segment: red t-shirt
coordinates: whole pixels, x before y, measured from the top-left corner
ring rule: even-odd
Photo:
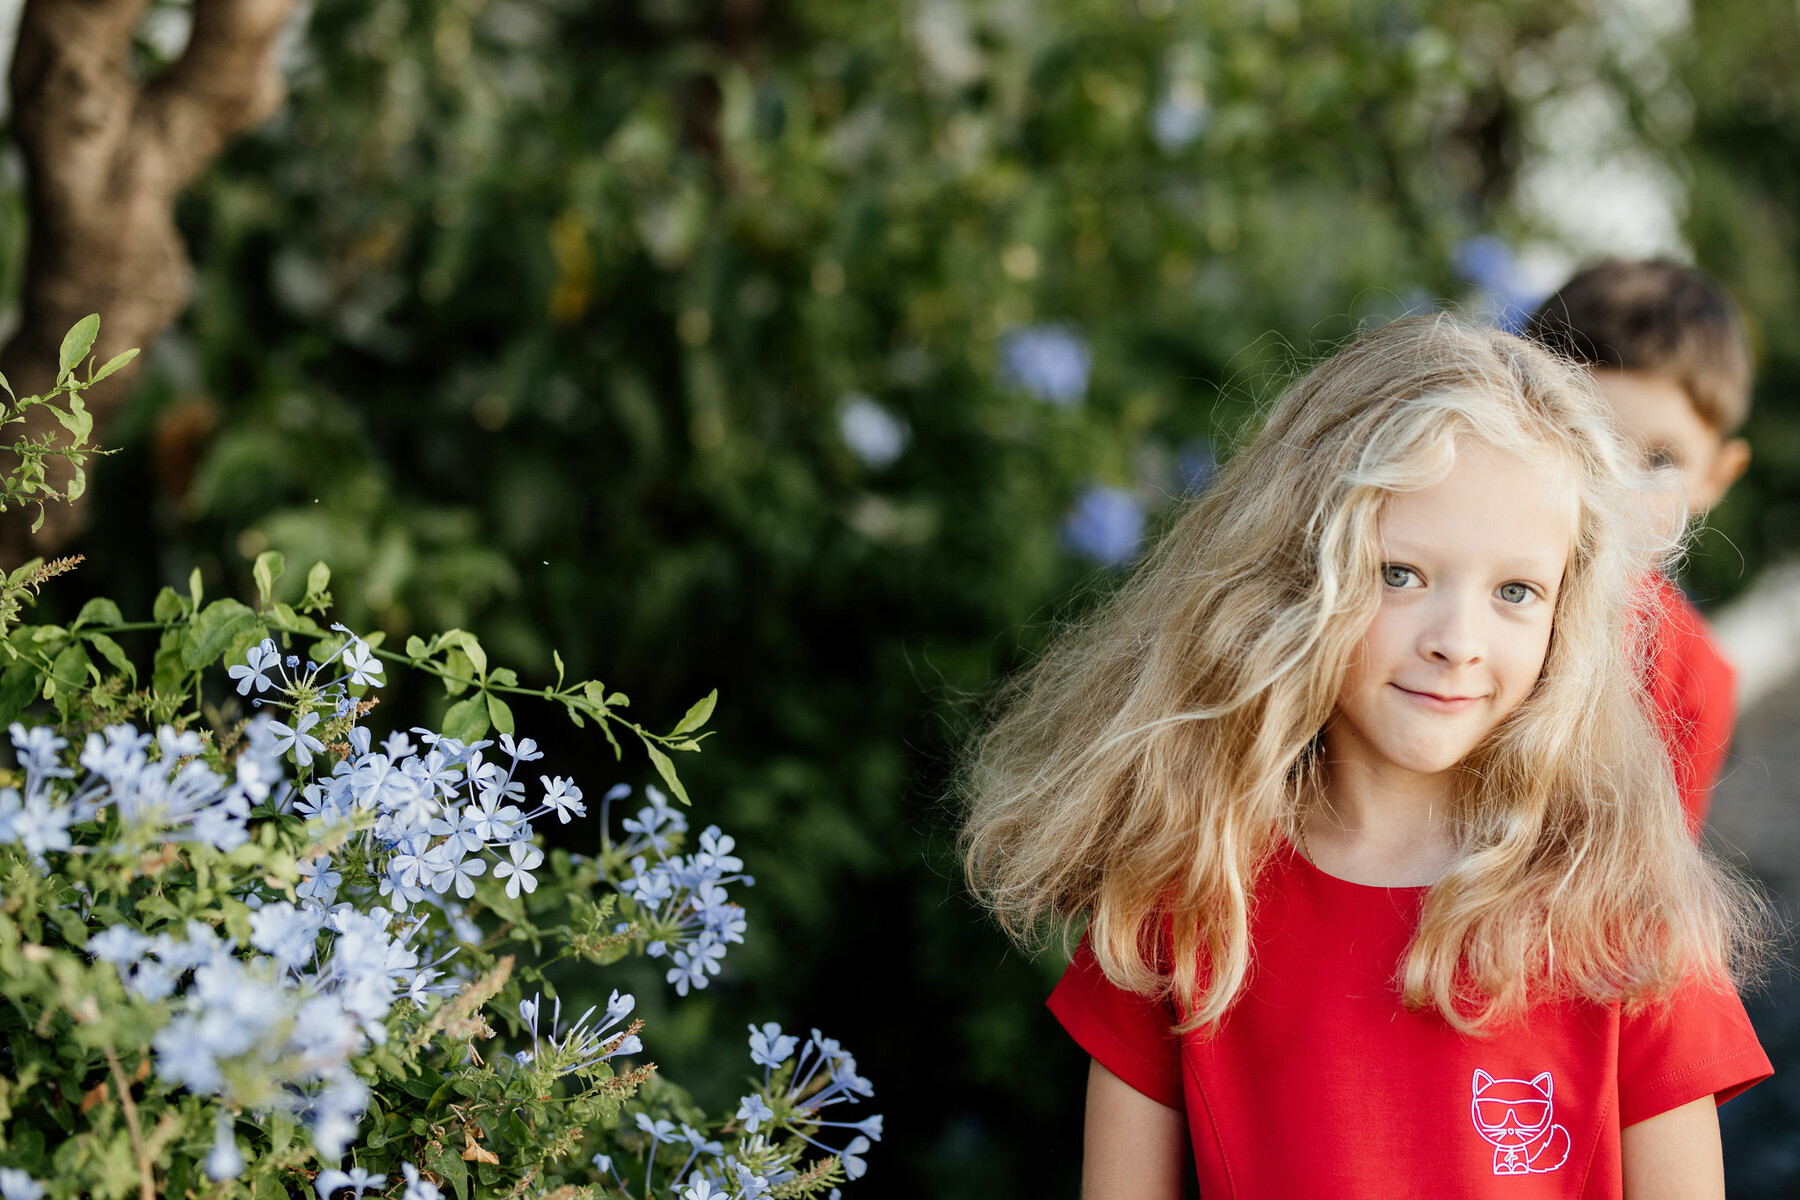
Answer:
[[[1291,850],[1282,850],[1260,883],[1251,928],[1253,963],[1245,990],[1211,1033],[1171,1034],[1175,1010],[1111,985],[1083,943],[1047,1005],[1090,1056],[1146,1097],[1186,1112],[1203,1200],[1461,1198],[1622,1197],[1620,1129],[1704,1096],[1725,1100],[1772,1073],[1736,994],[1693,986],[1656,1008],[1627,1018],[1614,1006],[1571,1002],[1537,1007],[1525,1020],[1489,1036],[1460,1035],[1433,1012],[1408,1012],[1393,981],[1427,889],[1367,887],[1328,876]]]
[[[1713,788],[1720,775],[1735,720],[1735,673],[1718,649],[1704,619],[1673,583],[1656,573],[1651,590],[1654,605],[1648,680],[1654,718],[1668,748],[1690,830],[1698,837],[1703,828]]]

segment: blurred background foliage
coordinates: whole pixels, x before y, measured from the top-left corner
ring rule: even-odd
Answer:
[[[860,1196],[1074,1195],[1084,1061],[1040,1008],[1060,963],[1022,961],[962,898],[945,779],[986,689],[1109,583],[1170,505],[1206,480],[1255,406],[1304,358],[1366,323],[1449,302],[1512,318],[1586,255],[1688,245],[1747,304],[1762,356],[1753,474],[1718,515],[1689,572],[1703,598],[1726,597],[1800,537],[1800,418],[1788,398],[1800,369],[1800,62],[1791,7],[1757,0],[1585,0],[1280,0],[1193,4],[1168,0],[314,0],[285,55],[292,99],[273,123],[235,145],[178,210],[200,277],[193,306],[161,343],[99,475],[82,583],[135,609],[197,565],[215,588],[244,587],[256,552],[329,560],[342,619],[390,637],[462,625],[527,678],[551,679],[550,653],[630,691],[640,719],[664,723],[713,686],[721,697],[709,751],[683,765],[700,817],[736,833],[753,872],[750,942],[704,1003],[645,1031],[658,1060],[726,1096],[748,1013],[821,1026],[856,1049],[889,1120]],[[1557,155],[1610,155],[1679,222],[1660,235],[1597,234],[1555,186]],[[520,719],[590,791],[613,779],[595,738],[521,706]],[[23,214],[16,161],[0,191],[0,284],[17,293]],[[157,3],[140,44],[146,71],[179,49],[186,8]],[[389,721],[432,715],[442,696],[389,696]]]

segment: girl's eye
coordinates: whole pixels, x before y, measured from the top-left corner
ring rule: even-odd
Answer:
[[[1402,588],[1408,586],[1409,582],[1415,578],[1415,572],[1409,567],[1390,564],[1384,564],[1382,568],[1382,575],[1384,583],[1389,587]]]
[[[1532,590],[1527,584],[1515,582],[1502,585],[1498,590],[1498,594],[1506,601],[1511,604],[1522,604],[1531,598],[1533,594]]]

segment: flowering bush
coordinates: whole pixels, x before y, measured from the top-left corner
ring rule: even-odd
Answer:
[[[537,745],[517,733],[505,695],[538,695],[601,727],[619,755],[619,731],[636,735],[670,794],[687,803],[669,753],[697,751],[715,697],[698,702],[668,734],[653,734],[622,715],[629,700],[593,681],[526,690],[465,631],[409,641],[405,655],[318,619],[329,609],[329,571],[315,565],[299,606],[271,600],[282,560],[271,553],[256,561],[257,606],[163,590],[151,621],[127,626],[109,601],[92,600],[69,626],[12,624],[44,577],[40,563],[7,577],[0,699],[17,765],[0,784],[0,1195],[9,1200],[86,1195],[368,1194],[435,1200],[441,1195],[812,1197],[860,1175],[882,1118],[826,1119],[872,1095],[851,1054],[816,1029],[802,1041],[772,1024],[752,1029],[748,1050],[760,1073],[733,1113],[709,1117],[647,1061],[631,994],[567,1015],[545,971],[565,961],[604,967],[635,951],[667,962],[667,982],[681,995],[704,988],[746,926],[727,889],[750,884],[730,837],[711,825],[692,840],[685,811],[659,787],[613,786],[598,803],[596,855],[544,850],[533,823],[590,820],[585,793],[569,778],[539,773]],[[378,742],[367,721],[390,664],[435,674],[458,697],[439,729],[391,730]],[[147,688],[114,635],[148,629],[161,635]]]

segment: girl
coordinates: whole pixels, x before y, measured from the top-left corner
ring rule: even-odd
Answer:
[[[1664,545],[1635,518],[1642,482],[1581,372],[1515,337],[1434,315],[1395,323],[1364,337],[1305,376],[1278,401],[1265,429],[1164,537],[1119,596],[1024,676],[973,753],[963,843],[969,881],[1016,938],[1087,917],[1086,937],[1048,1004],[1091,1057],[1082,1194],[1089,1200],[1179,1197],[1190,1140],[1202,1197],[1722,1197],[1716,1104],[1771,1073],[1730,982],[1756,944],[1760,909],[1684,832],[1669,767],[1640,705],[1627,620],[1631,588]]]

